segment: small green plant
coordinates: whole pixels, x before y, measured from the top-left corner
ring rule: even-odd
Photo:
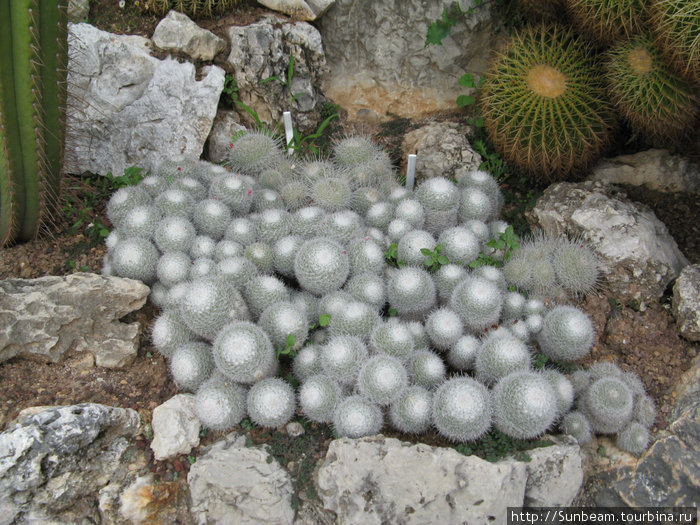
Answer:
[[[244,429],[248,431],[253,430],[256,426],[256,424],[246,417],[241,421],[240,426]]]
[[[295,338],[293,334],[289,334],[286,339],[284,347],[277,350],[277,359],[284,355],[286,356],[295,357],[296,353],[294,349],[295,343]]]
[[[442,254],[441,255],[442,245],[438,244],[433,251],[427,248],[423,248],[419,251],[426,257],[424,262],[426,269],[430,272],[435,272],[442,266],[450,263],[448,257]]]
[[[512,257],[513,251],[520,248],[520,238],[515,232],[512,226],[509,225],[504,232],[500,234],[498,238],[491,239],[485,244],[491,248],[503,252],[503,256],[502,260],[497,259],[490,255],[485,254],[482,252],[477,259],[473,261],[469,264],[470,268],[477,268],[481,266],[488,265],[500,267]]]
[[[516,460],[527,462],[531,461],[531,457],[525,452],[537,448],[546,447],[554,445],[552,441],[544,439],[527,440],[512,438],[494,428],[485,435],[474,442],[455,445],[454,449],[458,452],[464,455],[475,455],[490,462],[496,462],[506,457],[512,456]]]
[[[398,243],[392,243],[387,250],[385,254],[385,258],[388,263],[393,266],[399,268],[405,267],[407,263],[398,260]]]

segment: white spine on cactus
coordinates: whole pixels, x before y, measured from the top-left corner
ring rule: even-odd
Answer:
[[[535,372],[521,370],[510,374],[500,379],[493,390],[494,406],[494,419],[495,425],[500,431],[509,436],[518,439],[531,439],[542,435],[553,423],[557,415],[557,400],[556,395],[551,385],[542,375]]]
[[[443,211],[456,211],[459,205],[460,192],[455,184],[443,177],[435,177],[426,180],[418,186],[416,193],[416,197],[426,211],[436,212]]]
[[[410,224],[413,228],[418,229],[422,228],[425,222],[425,215],[423,207],[417,199],[408,198],[398,202],[394,210],[394,218],[404,220]]]
[[[387,321],[379,322],[376,324],[369,337],[369,343],[372,350],[376,352],[382,353],[399,358],[405,361],[411,356],[415,346],[415,338],[406,324],[397,319],[388,319]]]
[[[429,340],[423,324],[421,321],[407,321],[406,326],[410,333],[413,339],[413,348],[427,348],[429,345]]]
[[[282,379],[277,377],[268,377],[257,382],[250,388],[247,398],[247,409],[250,419],[255,423],[263,427],[274,428],[282,426],[291,420],[296,407],[295,395],[292,387]]]
[[[324,373],[333,378],[343,385],[350,385],[354,383],[360,368],[368,356],[368,352],[366,346],[360,338],[351,336],[333,336],[328,341],[321,349],[320,359],[321,367]]]
[[[338,289],[344,284],[349,274],[350,264],[347,253],[339,243],[331,240],[320,238],[314,238],[304,243],[297,254],[294,265],[295,275],[301,287],[317,295],[322,295]]]
[[[574,410],[576,411],[571,411],[564,415],[560,423],[560,427],[563,432],[574,437],[577,441],[579,445],[583,445],[591,441],[593,434],[590,424],[584,413]]]
[[[308,378],[317,374],[321,373],[321,362],[320,358],[321,354],[321,346],[317,344],[313,343],[305,346],[299,350],[294,358],[293,365],[293,372],[295,377],[302,382],[305,382]]]
[[[245,286],[244,295],[250,311],[252,315],[256,318],[269,306],[280,302],[289,301],[290,297],[290,293],[282,281],[270,275],[257,275]]]
[[[475,269],[472,273],[473,276],[485,279],[494,283],[502,290],[503,290],[504,297],[507,289],[507,283],[502,270],[494,266],[488,265],[484,265]]]
[[[190,270],[189,279],[194,280],[209,276],[214,273],[215,269],[216,263],[213,259],[206,257],[199,257],[193,261]]]
[[[121,240],[114,249],[111,254],[111,264],[114,272],[121,277],[140,280],[147,284],[152,283],[156,278],[156,269],[158,258],[158,251],[151,241],[144,238],[136,237]]]
[[[239,217],[231,221],[224,234],[224,238],[230,240],[238,242],[245,247],[256,241],[257,237],[257,233],[255,225],[250,219],[243,217]]]
[[[414,267],[405,267],[397,270],[391,277],[388,283],[387,292],[389,302],[397,311],[401,315],[423,315],[429,311],[435,306],[437,294],[435,284],[431,276],[425,270]]]
[[[426,389],[417,385],[412,385],[405,389],[398,399],[393,402],[389,411],[390,419],[393,427],[401,432],[412,434],[420,434],[426,432],[430,426],[431,420],[432,394]]]
[[[448,302],[454,289],[460,282],[466,278],[468,274],[466,269],[460,265],[451,263],[446,265],[441,266],[434,275],[435,282],[439,297],[441,302]]]
[[[253,262],[242,256],[225,258],[217,263],[214,269],[214,274],[224,279],[234,286],[239,289],[244,289],[247,284],[258,274],[257,268]]]
[[[515,319],[521,317],[525,304],[527,298],[518,292],[507,292],[504,297],[503,308],[501,315],[502,319]]]
[[[455,377],[444,382],[433,394],[432,420],[439,433],[451,441],[462,442],[476,440],[485,434],[490,428],[492,419],[492,405],[491,396],[488,390],[484,385],[469,377]]]
[[[580,240],[559,239],[557,248],[552,255],[552,262],[559,284],[569,293],[575,295],[585,295],[596,288],[599,277],[599,260],[591,250]]]
[[[151,333],[151,340],[155,348],[165,357],[170,357],[176,348],[184,344],[195,340],[196,336],[183,322],[178,312],[174,310],[164,310],[156,319],[153,325]]]
[[[178,251],[189,252],[196,236],[196,231],[194,226],[187,218],[179,216],[166,216],[161,220],[156,228],[154,235],[155,242],[161,252]]]
[[[530,366],[531,355],[529,349],[525,343],[506,330],[500,329],[490,333],[483,341],[475,360],[475,368],[478,379],[489,385],[494,384],[502,378],[514,372],[528,370]]]
[[[165,286],[170,287],[178,283],[188,279],[192,262],[188,254],[180,251],[173,251],[162,254],[157,263],[156,273],[158,280]]]
[[[632,454],[639,456],[646,450],[650,440],[650,434],[648,428],[637,422],[634,421],[629,423],[617,434],[616,443],[619,448]]]
[[[287,209],[279,193],[273,190],[267,189],[253,191],[253,212],[259,213],[265,210],[279,208]]]
[[[375,307],[378,312],[382,310],[386,302],[386,289],[384,279],[378,275],[373,273],[366,273],[362,274],[358,274],[350,278],[345,285],[344,289],[353,296],[356,300],[367,303]]]
[[[613,434],[620,431],[632,418],[634,403],[633,396],[626,384],[619,378],[611,376],[606,376],[592,382],[581,398],[581,406],[588,417],[592,427],[597,432],[607,434]]]
[[[213,254],[213,258],[217,263],[228,258],[242,256],[244,252],[244,246],[235,241],[223,239],[216,244]]]
[[[307,378],[300,387],[299,392],[299,404],[304,415],[311,420],[322,423],[328,423],[332,422],[334,410],[341,399],[342,394],[341,389],[337,381],[326,375],[321,374],[317,374]]]
[[[332,177],[318,179],[312,182],[309,188],[309,194],[314,204],[329,212],[333,212],[350,207],[352,196],[352,190],[347,181],[339,177]]]
[[[154,205],[142,205],[134,206],[121,220],[117,227],[124,237],[141,237],[150,239],[157,225],[163,217],[161,213]]]
[[[283,302],[270,305],[261,313],[258,323],[268,334],[275,348],[284,348],[290,334],[294,337],[294,341],[293,350],[298,350],[305,342],[308,336],[308,324],[304,310],[298,309],[295,305],[290,302]]]
[[[344,245],[351,241],[356,236],[363,226],[362,220],[358,214],[350,210],[341,210],[327,216],[321,225],[320,231],[321,237],[333,239]]]
[[[195,395],[195,413],[203,426],[210,429],[223,431],[230,429],[242,420],[246,412],[246,400],[247,394],[246,389],[239,385],[218,374],[214,375],[200,386]]]
[[[486,279],[469,276],[455,287],[451,296],[450,303],[451,307],[461,316],[466,328],[476,331],[480,331],[498,322],[501,313],[503,300],[503,292],[497,285]]]
[[[348,303],[344,309],[331,316],[329,327],[331,334],[336,335],[348,335],[358,337],[364,339],[368,338],[374,327],[379,321],[379,316],[374,307],[366,303],[354,300]]]
[[[287,235],[277,240],[272,247],[273,266],[276,271],[286,277],[294,277],[294,262],[296,255],[303,241],[302,237],[295,235]]]
[[[123,219],[135,206],[148,205],[152,204],[153,200],[150,194],[143,188],[136,186],[129,186],[117,190],[110,198],[107,204],[106,209],[107,216],[112,224],[119,225]]]
[[[588,387],[592,381],[592,375],[586,370],[580,369],[573,372],[569,375],[569,379],[574,389],[575,396],[577,397],[583,393]]]
[[[389,239],[392,243],[397,243],[406,235],[413,231],[414,227],[408,222],[402,219],[394,219],[387,225],[387,235]]]
[[[155,198],[155,205],[164,216],[182,216],[189,220],[192,216],[195,201],[193,197],[183,190],[175,188],[169,188]]]
[[[449,350],[446,357],[448,363],[457,370],[464,371],[472,369],[481,346],[481,341],[472,335],[467,334],[459,338],[456,342]]]
[[[159,282],[156,282],[151,285],[151,289],[149,295],[149,301],[154,305],[161,309],[165,309],[167,302],[168,292],[168,288]]]
[[[311,200],[308,194],[308,188],[303,182],[296,180],[291,180],[280,187],[279,191],[282,199],[289,211],[294,211],[306,206],[308,206]]]
[[[216,240],[220,240],[223,236],[231,220],[231,212],[226,204],[218,200],[212,199],[205,199],[196,204],[193,211],[193,221],[199,232],[209,236]]]
[[[384,232],[393,219],[394,206],[388,202],[379,202],[371,206],[370,206],[365,215],[365,219],[367,224]]]
[[[487,242],[491,238],[490,233],[488,226],[485,222],[480,220],[473,219],[464,222],[463,226],[467,228],[483,243]]]
[[[254,242],[247,246],[244,251],[244,257],[245,257],[254,263],[260,273],[271,274],[274,272],[274,256],[272,247],[268,243],[262,242]]]
[[[357,381],[358,392],[377,405],[384,406],[391,404],[401,394],[408,384],[408,375],[404,364],[397,358],[384,354],[377,354],[366,361],[359,370]]]
[[[262,211],[258,216],[255,222],[258,236],[258,240],[270,244],[274,243],[281,238],[287,235],[291,232],[290,218],[290,214],[282,209],[276,208]]]
[[[196,259],[202,257],[213,258],[214,252],[216,248],[216,241],[212,238],[206,235],[196,235],[189,252],[191,257]]]
[[[368,237],[362,237],[348,243],[348,253],[350,258],[351,274],[356,275],[364,273],[373,273],[378,275],[382,274],[386,266],[385,255],[381,247],[373,240]]]
[[[268,169],[277,165],[283,160],[283,153],[279,140],[267,133],[255,131],[248,131],[234,142],[234,147],[229,149],[227,153],[227,162],[230,167],[236,171],[240,171],[247,174],[255,174],[263,170]]]
[[[245,320],[249,318],[249,313],[246,305],[240,293],[234,288],[211,278],[206,277],[194,280],[189,283],[187,295],[180,301],[179,308],[180,315],[185,324],[194,332],[205,339],[213,340],[219,331],[225,324],[233,319]]]
[[[466,266],[477,258],[480,252],[481,244],[479,240],[470,229],[463,226],[456,226],[442,231],[438,239],[438,244],[441,245],[441,253],[447,257],[450,262]]]
[[[304,238],[310,238],[314,236],[318,230],[319,226],[326,216],[325,211],[319,207],[313,206],[307,206],[296,211],[292,216],[290,220],[292,233],[300,236]]]
[[[427,349],[420,349],[412,353],[409,362],[409,371],[412,382],[425,388],[430,389],[434,389],[445,381],[446,368],[443,360],[435,353]]]
[[[377,434],[382,429],[383,419],[381,409],[376,405],[358,395],[354,395],[344,399],[337,405],[333,415],[333,426],[336,433],[339,437],[359,438],[365,436]]]
[[[169,366],[172,376],[179,389],[192,392],[195,392],[204,381],[210,377],[214,367],[211,345],[201,342],[190,342],[177,347],[171,356]]]
[[[397,260],[406,264],[423,268],[426,257],[421,251],[422,249],[435,250],[436,242],[432,235],[426,231],[422,230],[412,230],[402,237],[399,241],[397,247]]]
[[[426,332],[434,348],[442,351],[446,351],[454,345],[464,333],[463,324],[461,318],[456,312],[449,308],[444,307],[434,311],[426,318],[425,325]]]
[[[555,370],[546,370],[541,373],[549,381],[557,397],[557,417],[561,417],[569,411],[573,405],[575,393],[573,385],[565,375]]]
[[[352,295],[343,290],[337,290],[324,295],[319,300],[317,313],[319,317],[323,315],[330,315],[331,319],[339,314],[343,310],[344,310],[349,303],[355,301]]]
[[[563,361],[576,361],[586,356],[592,347],[594,340],[594,329],[590,318],[581,310],[573,306],[559,305],[548,312],[544,319],[543,327],[537,337],[538,342],[543,353],[553,359]]]
[[[274,374],[277,369],[275,352],[271,342],[266,332],[255,324],[247,321],[235,321],[224,326],[216,338],[213,345],[213,357],[218,370],[228,378],[239,383],[250,384]]]
[[[334,158],[339,165],[347,167],[352,167],[369,161],[384,152],[367,138],[360,136],[349,136],[336,143],[333,148],[334,152]]]

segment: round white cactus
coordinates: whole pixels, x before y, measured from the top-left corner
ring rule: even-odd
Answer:
[[[530,371],[516,371],[500,379],[493,390],[494,408],[494,423],[499,430],[508,436],[519,439],[530,439],[538,437],[551,427],[557,416],[557,398],[553,388],[547,379],[540,374]]]
[[[266,332],[255,324],[245,321],[237,321],[228,324],[221,329],[214,341],[213,348],[214,361],[218,370],[228,378],[239,383],[251,384],[276,373],[277,369],[276,353]]]
[[[439,433],[452,441],[461,442],[476,440],[485,434],[490,429],[492,418],[492,405],[491,396],[488,390],[484,385],[469,377],[456,377],[444,382],[435,392],[433,396],[432,417],[433,422]]]
[[[337,381],[328,376],[321,374],[316,374],[305,379],[299,390],[299,404],[304,415],[311,420],[322,423],[328,423],[332,422],[334,411],[341,398],[342,394],[341,389]]]
[[[210,429],[223,431],[228,430],[237,424],[245,417],[247,392],[245,388],[216,373],[198,388],[195,397],[194,411],[203,426]]]
[[[412,385],[405,389],[399,397],[392,404],[389,411],[390,419],[392,426],[401,432],[412,434],[420,434],[426,432],[430,426],[431,422],[432,394],[426,389],[417,385]]]
[[[361,396],[357,395],[353,395],[342,400],[336,407],[333,416],[333,426],[336,433],[339,437],[359,438],[365,436],[377,434],[382,429],[383,419],[381,409]]]
[[[338,289],[344,284],[349,274],[350,264],[347,253],[339,243],[328,239],[315,238],[305,242],[300,248],[294,261],[294,273],[301,287],[317,295],[322,295]]]
[[[283,425],[290,421],[296,408],[296,402],[293,388],[281,378],[273,377],[268,377],[253,384],[248,392],[247,399],[247,411],[250,418],[253,422],[263,427],[275,428]]]

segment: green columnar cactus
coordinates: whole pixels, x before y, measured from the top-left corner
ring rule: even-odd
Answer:
[[[34,237],[51,216],[59,190],[59,175],[63,152],[65,106],[66,96],[65,84],[67,57],[66,1],[30,0],[19,0],[0,3],[0,246],[28,240]]]

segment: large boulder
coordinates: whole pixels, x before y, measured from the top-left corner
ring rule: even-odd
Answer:
[[[270,9],[286,14],[298,20],[311,21],[315,20],[324,14],[335,2],[335,0],[260,0],[259,3]]]
[[[207,157],[210,162],[220,164],[226,161],[228,152],[233,145],[232,137],[237,134],[247,129],[239,123],[240,118],[236,112],[232,111],[219,111],[216,118],[207,142]]]
[[[428,27],[434,21],[441,18],[443,10],[451,4],[451,0],[338,0],[320,20],[320,28],[330,72],[325,78],[324,91],[328,97],[348,110],[350,117],[384,118],[387,113],[407,117],[416,117],[439,110],[452,110],[456,108],[455,99],[466,91],[458,82],[463,73],[479,75],[485,71],[490,50],[495,41],[489,3],[485,2],[468,17],[456,16],[456,24],[440,46],[425,44]],[[473,4],[467,0],[460,0],[460,4],[465,10]]]
[[[189,484],[192,501],[192,514],[197,523],[206,523],[211,525],[235,523],[240,524],[260,524],[291,525],[294,519],[294,512],[291,506],[291,500],[293,489],[290,475],[260,447],[246,447],[246,438],[233,433],[204,450],[190,469],[187,480]]]
[[[93,353],[96,365],[108,367],[121,367],[130,364],[136,356],[142,328],[138,322],[126,324],[119,320],[126,315],[141,308],[147,300],[149,288],[139,281],[116,277],[108,277],[87,273],[79,273],[66,276],[50,276],[34,279],[9,279],[0,281],[0,362],[16,356],[32,357],[55,362],[60,361],[66,352],[71,351]]]
[[[528,220],[533,227],[538,227],[553,235],[563,235],[582,239],[600,258],[602,272],[606,280],[606,290],[623,303],[634,300],[638,302],[660,298],[668,285],[688,262],[665,226],[648,207],[629,200],[613,187],[590,181],[581,183],[557,183],[547,188],[533,209],[528,212]]]
[[[673,154],[666,150],[653,149],[629,155],[623,155],[601,161],[592,168],[588,179],[613,184],[625,184],[637,186],[643,186],[655,190],[669,192],[700,192],[700,171],[697,165],[692,163],[685,157]]]
[[[205,66],[198,75],[193,64],[186,62],[182,63],[170,58],[159,60],[150,55],[150,40],[137,36],[115,35],[100,30],[88,24],[69,24],[68,108],[67,113],[65,171],[69,173],[91,172],[101,174],[121,175],[125,168],[132,166],[151,167],[157,159],[178,157],[199,158],[215,117],[224,82],[224,71],[216,66]]]
[[[673,312],[681,336],[691,341],[700,341],[700,264],[695,264],[684,267],[673,286],[673,298],[672,302]]]
[[[379,435],[356,440],[344,438],[333,441],[318,471],[318,493],[326,509],[336,512],[338,523],[380,524],[385,523],[423,524],[428,523],[458,524],[463,523],[506,523],[508,506],[522,506],[526,503],[549,506],[570,504],[576,495],[582,480],[580,448],[570,440],[564,439],[561,444],[528,452],[533,457],[531,464],[511,459],[491,463],[474,456],[465,456],[452,449],[434,447],[424,444],[415,445]]]
[[[327,69],[325,56],[320,34],[313,26],[305,22],[289,22],[277,16],[266,16],[262,20],[247,26],[233,26],[228,29],[231,50],[227,60],[232,69],[240,100],[254,111],[263,122],[274,125],[281,122],[283,111],[291,111],[295,126],[307,130],[314,127],[320,118],[320,113],[326,100],[321,90],[321,77]],[[239,111],[243,122],[254,126],[255,120],[245,111]],[[290,57],[294,57],[290,84],[289,80]]]
[[[139,419],[137,411],[89,403],[62,407],[51,407],[28,416],[20,417],[16,424],[0,435],[0,524],[49,523],[104,523],[100,507],[100,490],[110,485],[115,486],[127,481],[129,459],[136,455],[133,439],[139,430]]]
[[[175,11],[170,11],[166,17],[159,22],[154,31],[152,39],[155,45],[164,50],[183,53],[195,60],[212,61],[216,55],[226,49],[226,41],[207,30],[201,28],[186,15]]]

